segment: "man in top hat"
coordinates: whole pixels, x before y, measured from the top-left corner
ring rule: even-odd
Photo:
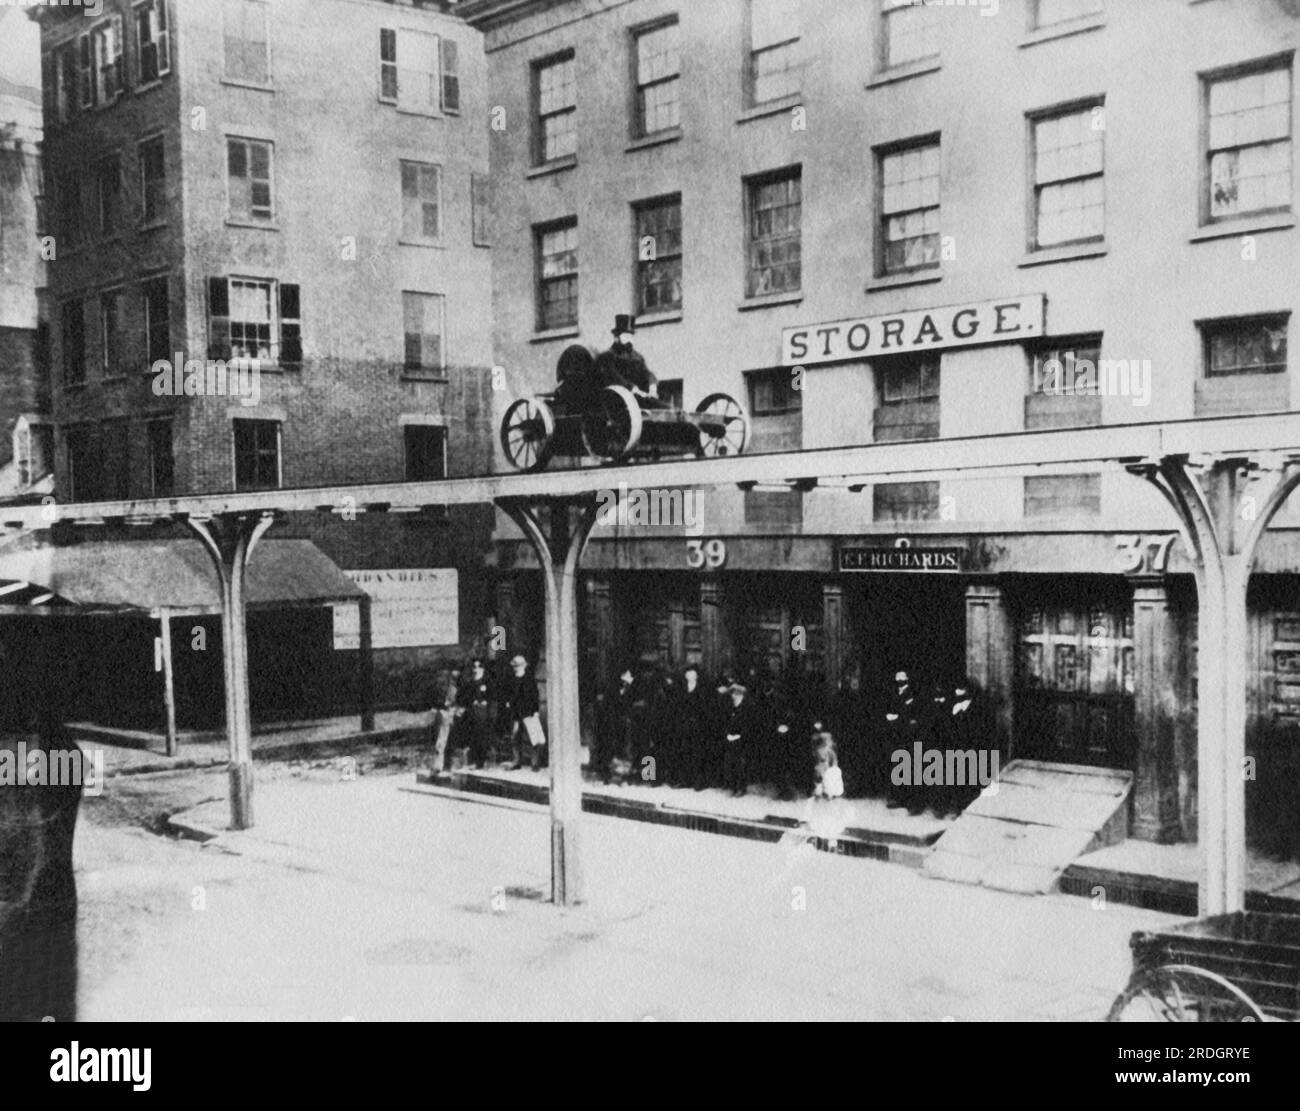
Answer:
[[[621,386],[629,390],[650,407],[657,405],[657,380],[650,371],[644,358],[632,345],[635,328],[634,318],[627,314],[618,314],[612,332],[616,340],[608,351],[602,353],[597,357],[596,366],[599,380],[603,386]]]

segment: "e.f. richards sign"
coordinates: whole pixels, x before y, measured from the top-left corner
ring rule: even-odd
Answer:
[[[1018,342],[1044,335],[1045,296],[1040,294],[992,301],[926,309],[784,329],[782,366],[822,364],[929,350]]]

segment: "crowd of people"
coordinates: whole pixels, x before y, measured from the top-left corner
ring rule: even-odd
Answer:
[[[820,677],[796,666],[782,675],[754,667],[708,682],[693,663],[674,675],[644,660],[622,668],[615,681],[585,706],[590,752],[587,773],[603,782],[725,790],[739,797],[753,787],[767,787],[783,798],[876,797],[916,815],[928,809],[940,817],[956,815],[979,793],[980,784],[924,781],[918,771],[928,751],[996,750],[995,728],[981,692],[970,678],[953,684],[935,682],[922,689],[907,670],[897,670],[885,690],[866,690],[853,673],[830,698]],[[449,749],[464,749],[471,768],[505,756],[507,767],[542,767],[546,759],[537,685],[526,659],[518,654],[508,661],[508,674],[495,682],[484,659],[473,659],[466,672],[456,667],[438,677],[433,694],[434,771],[442,772]],[[895,769],[905,761],[912,772],[896,776]]]

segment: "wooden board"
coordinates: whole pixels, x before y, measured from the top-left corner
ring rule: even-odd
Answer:
[[[1115,818],[1126,808],[1133,778],[1130,772],[1015,760],[999,777],[997,794],[980,795],[939,840],[925,861],[925,870],[934,877],[1024,893],[1044,893],[1053,890],[1066,866],[1093,847],[1101,835],[1113,836],[1125,826]]]

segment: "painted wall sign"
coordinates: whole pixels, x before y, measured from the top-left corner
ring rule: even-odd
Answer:
[[[928,350],[1016,342],[1044,335],[1045,296],[1041,294],[913,311],[784,329],[782,366],[812,365]]]
[[[456,569],[403,568],[399,569],[345,570],[344,574],[372,597],[372,641],[374,649],[450,645],[459,643],[458,596],[458,574]],[[334,648],[340,650],[357,650],[360,645],[359,613],[355,604],[334,605]]]
[[[841,547],[838,551],[838,569],[843,572],[891,572],[960,573],[965,569],[967,548],[869,547]]]

